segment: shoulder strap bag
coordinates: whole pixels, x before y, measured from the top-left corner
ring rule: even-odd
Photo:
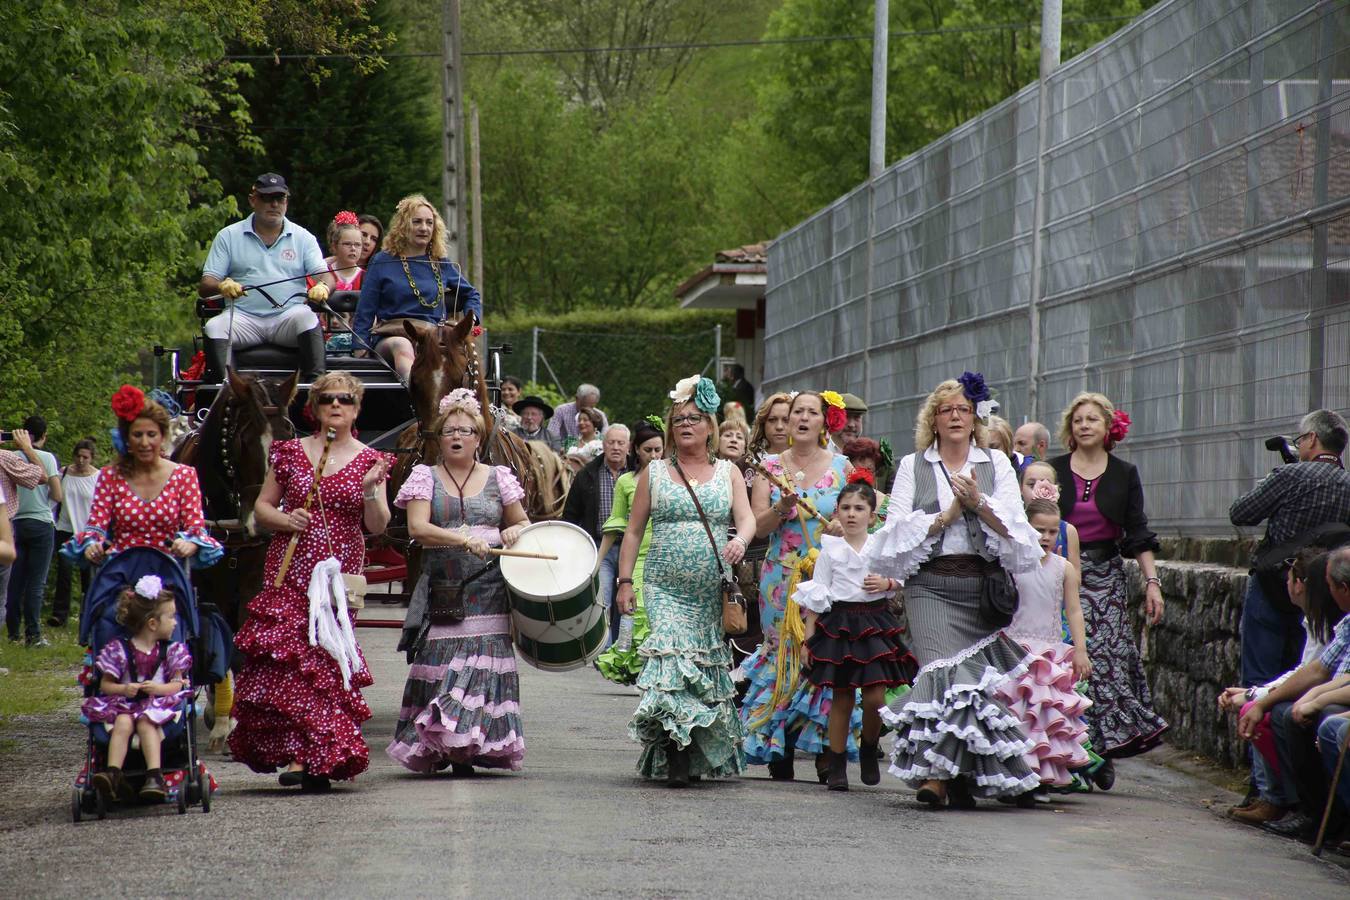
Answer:
[[[712,530],[695,492],[682,471],[677,460],[672,459],[672,465],[683,481],[708,536],[719,570],[721,585],[723,631],[730,636],[743,635],[748,628],[747,615],[747,604],[737,581],[723,564]]]
[[[1020,603],[1015,580],[996,560],[986,560],[984,575],[981,582],[979,606],[979,618],[983,624],[995,630],[1005,628],[1011,624]],[[979,553],[986,545],[978,524],[976,514],[963,509],[963,517],[973,552]],[[952,479],[945,466],[939,463],[950,487]]]

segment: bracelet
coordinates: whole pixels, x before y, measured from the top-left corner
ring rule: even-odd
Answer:
[[[378,491],[372,491],[369,493],[363,493],[362,496],[363,501],[367,501],[367,502],[376,500],[378,497]]]
[[[748,546],[746,539],[742,537],[738,534],[732,535],[729,539],[729,541],[735,541],[739,542],[742,546],[744,548]]]
[[[631,585],[634,583],[632,578],[630,577],[628,578],[620,578],[616,581],[618,585]]]
[[[1156,576],[1150,576],[1145,579],[1145,585],[1152,584],[1162,587],[1160,578]]]

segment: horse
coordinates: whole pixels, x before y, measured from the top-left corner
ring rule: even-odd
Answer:
[[[236,633],[247,616],[247,602],[262,590],[268,537],[258,534],[254,506],[267,472],[271,443],[294,438],[296,431],[286,412],[297,391],[299,372],[283,380],[267,379],[230,370],[225,384],[215,398],[200,429],[192,433],[175,449],[172,459],[196,469],[213,535],[227,547],[227,558],[217,565],[194,573],[198,602],[205,609],[213,605]],[[218,752],[228,735],[232,688],[229,678],[215,687],[213,708],[214,718],[207,749]]]

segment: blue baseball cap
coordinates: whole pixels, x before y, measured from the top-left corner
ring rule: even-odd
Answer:
[[[274,173],[267,173],[258,176],[253,185],[253,189],[259,194],[265,194],[288,193],[288,187],[283,177]]]

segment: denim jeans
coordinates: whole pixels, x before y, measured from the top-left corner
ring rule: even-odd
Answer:
[[[64,623],[69,619],[71,608],[71,594],[74,571],[78,566],[56,552],[56,580],[55,591],[52,603],[52,618]],[[79,566],[79,575],[81,590],[81,599],[88,590],[92,572],[88,567]],[[58,530],[55,535],[55,547],[58,548],[72,537],[72,533]]]
[[[1252,781],[1258,790],[1261,799],[1275,806],[1289,808],[1296,806],[1298,799],[1295,786],[1288,777],[1288,773],[1281,771],[1278,775],[1262,753],[1253,750],[1251,755],[1252,761]]]
[[[1241,645],[1241,679],[1243,687],[1262,686],[1299,665],[1306,635],[1302,625],[1302,616],[1297,610],[1286,612],[1273,607],[1255,577],[1248,577],[1240,625]]]
[[[7,593],[6,625],[10,639],[18,639],[20,618],[24,621],[24,638],[31,643],[41,637],[40,616],[54,544],[55,529],[52,522],[23,517],[12,522],[17,554],[17,558],[12,567]]]
[[[1317,731],[1317,738],[1326,776],[1329,780],[1335,771],[1339,754],[1350,730],[1350,718],[1334,716],[1323,719]],[[1343,767],[1338,782],[1331,787],[1335,791],[1336,801],[1342,815],[1350,815],[1350,769]]]
[[[620,616],[615,605],[616,601],[616,584],[620,547],[618,541],[601,561],[599,573],[600,583],[599,588],[601,605],[609,613],[609,628],[605,646],[612,644],[617,638],[619,630]]]
[[[1319,715],[1319,720],[1305,725],[1294,720],[1292,713],[1293,703],[1278,703],[1270,712],[1272,727],[1277,739],[1280,767],[1294,782],[1301,811],[1311,818],[1318,819],[1323,812],[1331,772],[1323,770],[1322,759],[1315,744],[1320,725],[1340,713],[1346,711],[1345,707],[1333,705],[1324,708]]]

